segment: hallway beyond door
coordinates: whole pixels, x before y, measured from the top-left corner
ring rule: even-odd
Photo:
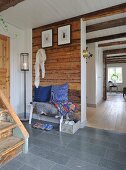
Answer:
[[[89,127],[93,127],[101,129],[117,131],[118,132],[126,133],[126,100],[124,99],[122,94],[111,93],[113,94],[108,94],[108,97],[107,101],[105,101],[96,108],[87,107],[87,122],[88,120],[87,126]]]

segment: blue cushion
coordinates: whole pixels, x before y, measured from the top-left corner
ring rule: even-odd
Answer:
[[[68,100],[68,83],[62,85],[58,85],[52,86],[51,93],[51,102],[67,102]]]
[[[51,97],[51,87],[53,86],[48,86],[44,87],[40,86],[37,88],[35,86],[34,91],[34,101],[37,102],[49,102]]]

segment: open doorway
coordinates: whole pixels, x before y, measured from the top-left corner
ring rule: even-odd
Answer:
[[[107,65],[107,100],[108,100],[112,101],[110,100],[123,101],[125,98],[124,99],[125,95],[126,94],[123,94],[125,86],[126,86],[126,76],[125,78],[126,72],[126,63],[122,63],[124,62],[122,58],[120,58],[120,63],[116,62],[115,63],[113,57],[111,61],[114,63],[108,64]]]
[[[126,78],[126,53],[125,55],[126,50],[125,48],[121,48],[121,46],[120,45],[120,49],[116,49],[108,50],[104,51],[104,82],[103,87],[104,85],[104,91],[103,96],[105,100],[118,100],[123,101],[125,100]],[[112,54],[109,54],[110,53]]]
[[[125,73],[126,65],[126,49],[124,46],[125,42],[126,43],[125,39],[120,40],[116,39],[117,40],[112,40],[104,42],[96,42],[88,45],[90,52],[94,53],[94,57],[91,59],[87,61],[87,83],[88,81],[87,88],[87,121],[87,125],[88,127],[92,127],[100,129],[111,130],[121,132],[126,132],[126,123],[125,125],[126,119],[125,113],[126,101],[125,90],[126,84],[125,79],[126,81],[126,71]],[[100,95],[103,91],[102,96],[103,100],[98,103]],[[92,104],[94,100],[95,102],[96,103]],[[124,45],[120,45],[121,42]],[[88,104],[90,100],[91,104]],[[102,89],[101,86],[101,82],[102,84]],[[102,67],[103,71],[101,69]]]

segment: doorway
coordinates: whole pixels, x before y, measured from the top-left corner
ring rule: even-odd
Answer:
[[[98,47],[102,47],[104,53],[100,56],[103,57],[103,81],[97,81],[102,79],[100,75],[96,80],[98,70],[97,66],[99,66],[97,61],[98,55],[94,56],[91,60],[87,61],[87,66],[90,66],[88,72],[89,73],[87,77],[89,82],[87,86],[89,89],[87,98],[89,103],[89,100],[94,104],[91,104],[87,108],[87,126],[90,127],[101,129],[110,130],[119,132],[124,133],[126,132],[126,116],[125,112],[126,104],[126,94],[123,98],[123,96],[122,92],[124,87],[126,87],[126,72],[125,74],[126,66],[126,49],[120,46],[114,46],[106,47],[107,43],[106,41],[106,44],[98,44]],[[92,102],[94,101],[95,102],[97,97],[98,97],[97,92],[93,93],[96,88],[94,84],[97,84],[99,89],[101,84],[100,82],[102,82],[103,91],[102,91],[104,95],[104,101],[103,101],[97,105],[94,105],[98,103],[94,103]],[[95,53],[97,51],[95,45],[92,44],[88,46],[90,47],[90,51]],[[111,82],[114,83],[114,87],[111,88],[113,89],[109,89],[107,85],[109,81],[113,81]],[[93,66],[96,66],[95,70]],[[110,75],[108,75],[108,72],[110,72]]]
[[[10,38],[6,36],[2,35],[0,35],[0,90],[1,88],[7,98],[10,99]]]
[[[103,89],[103,96],[104,100],[110,100],[114,99],[114,97],[119,100],[120,98],[121,97],[124,101],[123,96],[123,91],[126,85],[126,55],[118,54],[119,55],[115,54],[111,55],[110,56],[105,54],[105,51],[103,55],[104,59],[104,76]],[[125,53],[126,49],[121,49],[123,53],[124,51]],[[111,52],[114,52],[115,50],[111,50]],[[118,52],[118,50],[116,50],[116,52]],[[120,49],[119,52],[120,54]]]

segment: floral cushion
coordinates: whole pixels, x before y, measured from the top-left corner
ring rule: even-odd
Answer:
[[[53,103],[58,102],[67,102],[68,100],[68,83],[62,85],[58,85],[52,86],[51,93],[51,102],[55,102]]]

